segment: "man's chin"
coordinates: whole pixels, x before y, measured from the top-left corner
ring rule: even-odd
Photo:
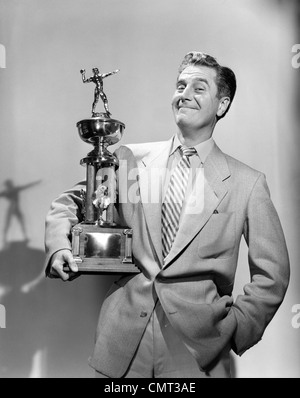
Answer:
[[[190,125],[191,121],[189,116],[183,113],[178,113],[175,117],[176,124],[179,126],[185,126]]]

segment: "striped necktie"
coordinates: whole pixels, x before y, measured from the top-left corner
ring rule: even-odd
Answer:
[[[163,258],[167,257],[178,230],[180,217],[181,212],[185,196],[185,194],[189,177],[190,167],[190,162],[189,157],[197,153],[195,148],[189,148],[181,146],[179,148],[181,158],[172,175],[169,184],[162,207],[162,244]]]

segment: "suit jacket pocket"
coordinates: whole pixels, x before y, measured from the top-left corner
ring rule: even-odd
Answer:
[[[187,302],[181,299],[176,302],[176,298],[173,293],[167,292],[168,297],[165,295],[166,302],[164,304],[168,318],[173,327],[181,336],[185,344],[197,361],[201,369],[208,368],[230,342],[236,326],[236,320],[231,308],[233,301],[232,297],[228,296],[224,296],[213,303],[195,303]]]
[[[198,253],[201,258],[228,258],[232,256],[234,252],[236,235],[235,217],[235,213],[231,212],[226,213],[221,213],[213,214],[207,223],[200,232],[198,236],[199,242]]]

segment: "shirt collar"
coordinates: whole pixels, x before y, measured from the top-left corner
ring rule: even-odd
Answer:
[[[193,146],[196,150],[199,157],[202,163],[204,163],[206,159],[214,145],[214,141],[212,137],[207,140],[198,144]],[[170,155],[171,156],[182,144],[179,139],[177,134],[176,134],[173,139]]]

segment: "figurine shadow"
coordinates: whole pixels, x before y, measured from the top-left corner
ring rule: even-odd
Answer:
[[[43,251],[29,247],[28,240],[8,243],[0,253],[0,302],[6,309],[6,328],[0,328],[0,378],[26,378],[31,377],[54,378],[85,378],[94,377],[94,371],[88,366],[88,358],[92,351],[99,310],[105,294],[113,280],[114,276],[81,276],[71,282],[63,282],[59,280],[46,278],[44,274],[44,266],[45,256]]]

